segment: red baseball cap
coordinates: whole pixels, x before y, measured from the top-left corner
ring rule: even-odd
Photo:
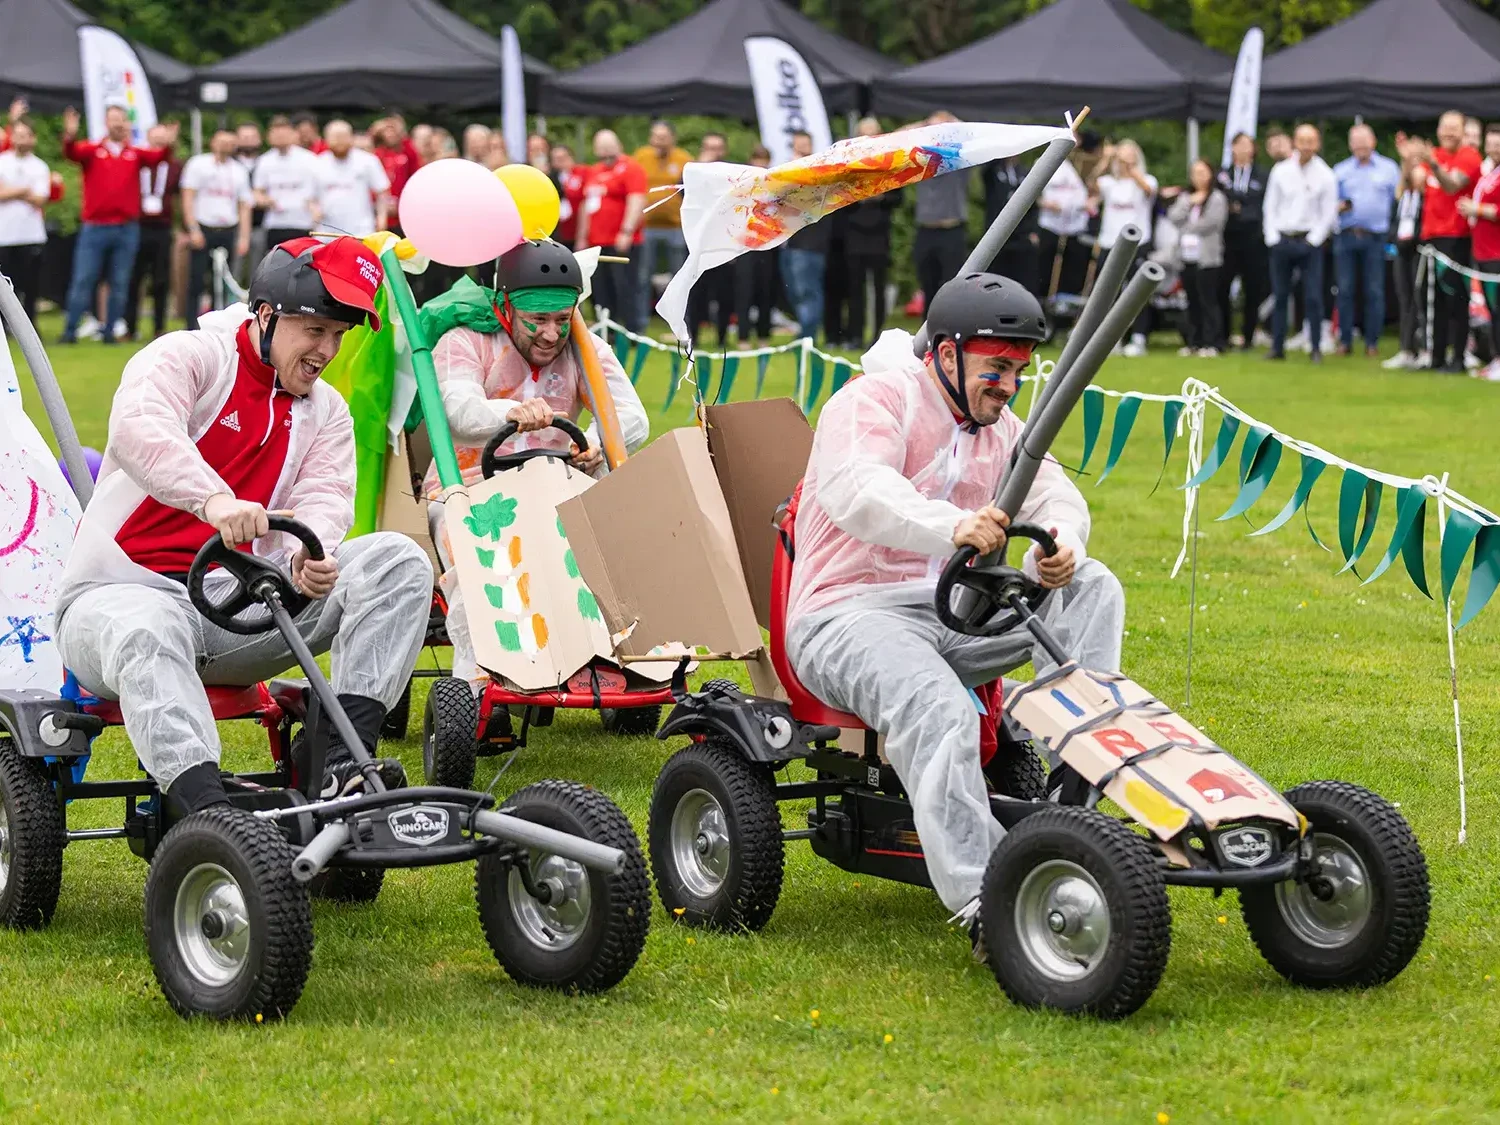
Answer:
[[[330,241],[307,237],[281,242],[280,247],[295,258],[311,249],[310,261],[331,298],[339,304],[365,311],[372,331],[379,331],[382,324],[375,305],[375,297],[383,281],[383,270],[376,256],[359,240],[350,236],[341,236]]]

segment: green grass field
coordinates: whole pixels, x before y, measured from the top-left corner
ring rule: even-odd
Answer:
[[[503,976],[480,935],[468,866],[393,873],[374,907],[316,906],[317,962],[299,1006],[283,1025],[222,1027],[180,1022],[158,993],[142,941],[143,866],[119,842],[76,843],[67,850],[62,901],[49,931],[0,934],[0,1117],[7,1121],[380,1120],[1126,1121],[1467,1121],[1500,1117],[1494,1061],[1500,1042],[1500,691],[1500,605],[1458,635],[1468,769],[1469,843],[1458,846],[1458,791],[1443,614],[1395,568],[1367,587],[1315,545],[1300,522],[1253,540],[1244,521],[1211,522],[1233,499],[1232,469],[1206,487],[1190,718],[1277,784],[1336,777],[1368,785],[1400,804],[1424,844],[1433,879],[1432,927],[1417,960],[1391,985],[1363,993],[1311,993],[1288,986],[1256,955],[1231,894],[1176,890],[1173,956],[1159,991],[1138,1015],[1115,1025],[1030,1013],[1009,1005],[930,892],[844,874],[792,842],[781,905],[763,934],[716,936],[676,927],[657,904],[645,953],[628,980],[605,996],[578,998],[522,991]],[[1457,488],[1491,507],[1500,502],[1497,388],[1466,378],[1383,372],[1366,360],[1183,360],[1111,360],[1101,385],[1173,392],[1188,374],[1211,380],[1254,416],[1360,463],[1409,475],[1450,472]],[[1090,548],[1122,577],[1129,601],[1124,670],[1174,705],[1183,703],[1189,584],[1167,577],[1181,539],[1183,441],[1159,490],[1161,415],[1146,405],[1121,465],[1101,488],[1083,479],[1095,519]],[[549,775],[590,781],[621,803],[642,835],[653,778],[675,745],[603,737],[594,714],[559,712],[502,782],[505,791]],[[53,355],[84,442],[101,447],[122,355],[88,343]],[[667,365],[657,356],[640,381],[656,432],[690,421],[684,397],[663,417]],[[128,775],[135,764],[120,731],[102,738],[90,775]],[[265,760],[256,728],[225,726],[229,764],[248,768]],[[1327,542],[1335,533],[1336,482],[1328,475],[1312,498],[1312,521]],[[1286,466],[1249,517],[1263,524],[1289,496],[1296,477]],[[74,826],[119,823],[114,802],[73,810]],[[765,394],[789,392],[792,361],[773,361]],[[1082,444],[1076,419],[1057,451],[1075,465]],[[1394,511],[1388,496],[1370,558],[1388,541]],[[422,768],[413,739],[393,747],[414,775]],[[1437,575],[1435,525],[1428,523],[1428,573]],[[737,383],[737,398],[753,390],[753,364]],[[498,763],[481,760],[481,786]]]

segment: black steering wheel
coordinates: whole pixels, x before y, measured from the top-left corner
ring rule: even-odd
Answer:
[[[518,427],[515,422],[507,421],[488,442],[483,450],[481,464],[484,479],[490,479],[495,473],[516,467],[532,459],[546,458],[568,461],[575,455],[568,451],[552,449],[529,449],[500,456],[496,455],[498,449],[507,440],[516,434]],[[581,429],[565,417],[555,416],[550,426],[565,433],[577,447],[580,453],[587,451],[589,447],[588,439]]]
[[[957,632],[970,636],[993,637],[1011,631],[1021,622],[1022,614],[1012,603],[1018,596],[1034,614],[1038,611],[1050,591],[1028,576],[1019,568],[1005,564],[970,566],[980,552],[970,546],[964,546],[950,559],[938,581],[936,596],[936,611],[943,624]],[[1057,543],[1046,529],[1034,524],[1016,523],[1007,528],[1007,550],[1011,539],[1022,538],[1036,542],[1048,558],[1057,552]],[[971,592],[972,609],[962,614],[953,607],[953,593],[959,589]]]
[[[215,533],[197,553],[188,572],[187,588],[191,601],[206,620],[226,631],[241,635],[254,635],[270,631],[277,626],[270,616],[249,621],[239,621],[238,615],[252,606],[269,604],[272,596],[295,618],[311,601],[293,586],[290,574],[271,562],[254,554],[225,546],[219,534]],[[293,519],[272,515],[269,519],[269,531],[289,533],[299,540],[312,560],[324,559],[323,547],[314,533],[305,525]],[[217,565],[236,579],[227,596],[216,602],[209,600],[204,588],[204,579],[209,569]]]

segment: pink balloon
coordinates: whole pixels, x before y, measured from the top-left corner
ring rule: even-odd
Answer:
[[[407,181],[399,200],[399,217],[403,232],[419,251],[438,263],[465,268],[491,260],[508,251],[522,241],[522,223],[516,204],[502,182],[485,166],[462,159],[441,159],[422,167]]]

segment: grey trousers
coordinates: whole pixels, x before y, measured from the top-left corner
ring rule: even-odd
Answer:
[[[286,670],[294,658],[278,630],[247,637],[230,633],[206,621],[191,604],[185,588],[168,589],[132,584],[110,584],[86,591],[68,606],[57,627],[60,654],[86,691],[119,702],[127,733],[143,766],[164,789],[192,765],[220,761],[220,740],[203,685],[252,685]],[[315,655],[332,650],[334,691],[376,699],[389,709],[399,699],[414,667],[426,629],[432,584],[431,562],[417,542],[399,533],[378,532],[342,543],[334,553],[341,571],[331,595],[312,602],[294,621]],[[209,574],[208,593],[214,599],[214,579],[228,576]]]
[[[939,622],[930,599],[919,604],[878,604],[857,597],[794,624],[787,638],[788,653],[800,681],[825,703],[852,712],[886,737],[885,751],[911,799],[915,825],[934,887],[946,907],[957,913],[977,896],[987,862],[1004,831],[991,815],[979,758],[979,717],[969,690],[1032,660],[1039,676],[1055,665],[1023,627],[990,639],[957,634]],[[1119,671],[1125,604],[1121,584],[1102,562],[1086,558],[1069,586],[1052,593],[1039,614],[1050,631],[1081,666],[1100,671]]]

